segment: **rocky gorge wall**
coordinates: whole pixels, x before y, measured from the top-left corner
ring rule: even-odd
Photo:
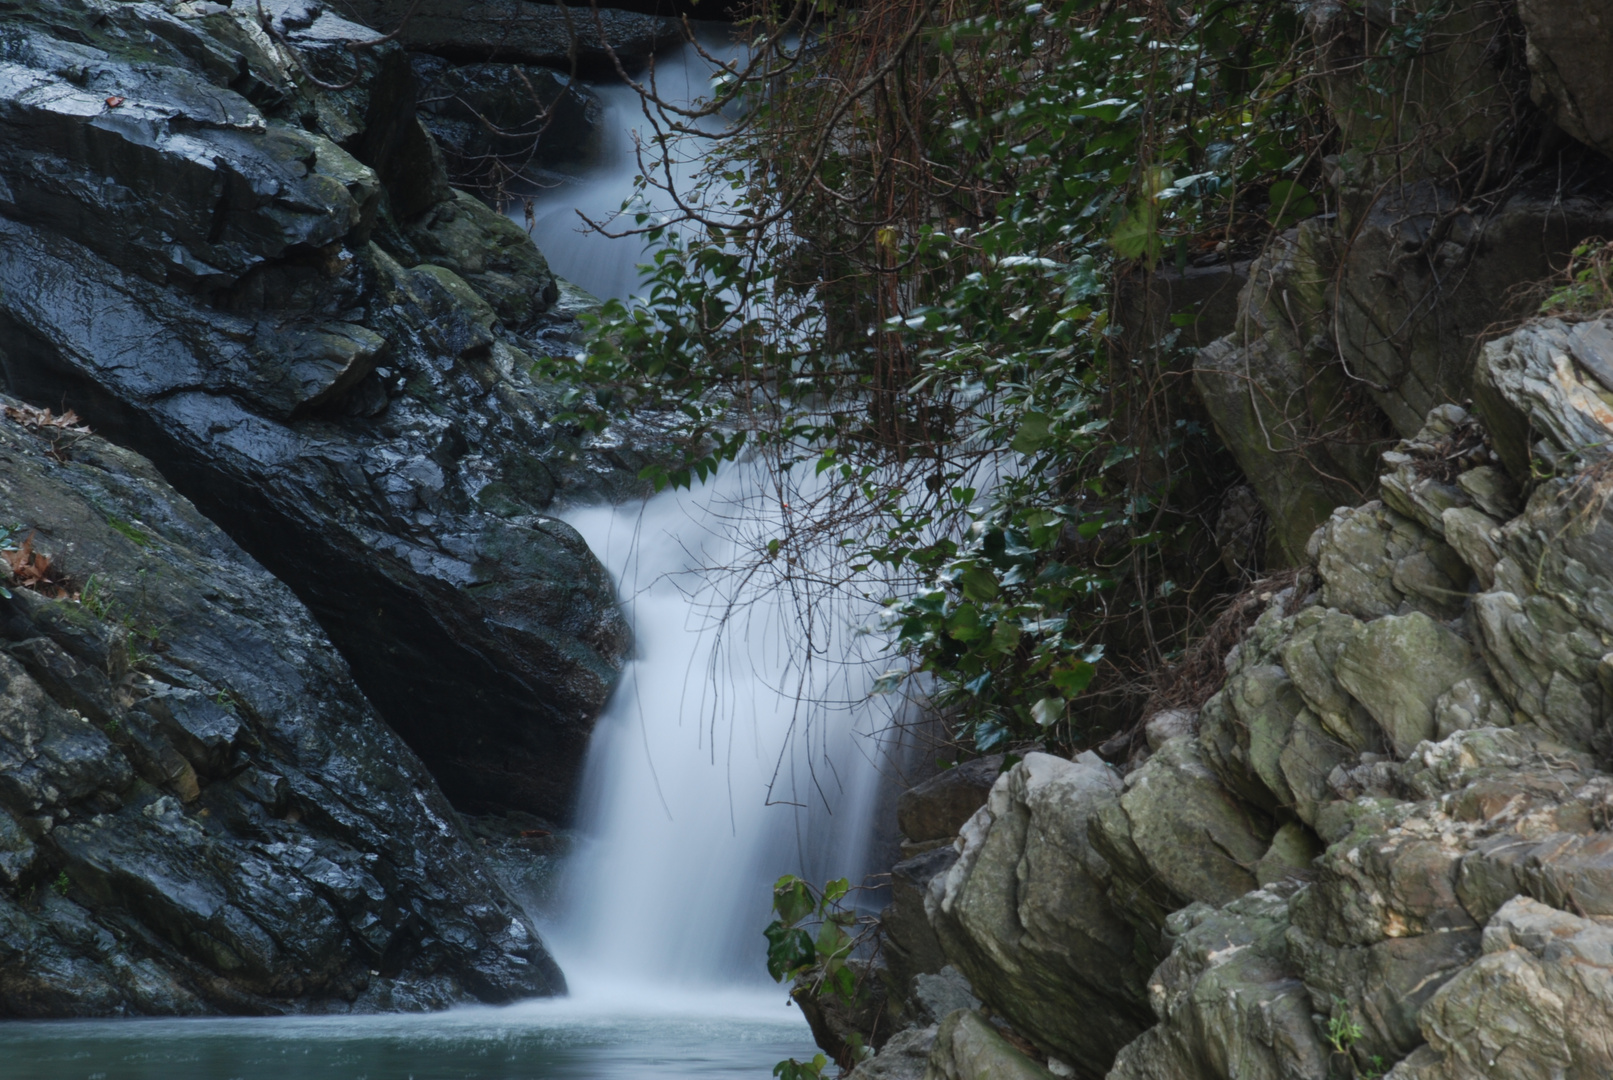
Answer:
[[[1606,1033],[1613,1016],[1608,802],[1613,712],[1613,531],[1608,484],[1613,430],[1613,320],[1598,312],[1529,318],[1575,243],[1612,234],[1603,106],[1613,23],[1598,6],[1536,2],[1513,6],[1466,3],[1406,11],[1302,4],[1344,133],[1331,167],[1336,210],[1281,235],[1244,271],[1232,332],[1198,351],[1197,392],[1269,517],[1268,558],[1286,570],[1255,585],[1258,618],[1224,658],[1224,683],[1197,708],[1154,714],[1113,760],[1032,753],[991,780],[965,783],[978,809],[949,836],[905,820],[910,858],[895,867],[876,968],[883,1049],[852,1072],[856,1078],[1106,1077],[1112,1080],[1597,1077],[1613,1074]],[[1360,39],[1422,14],[1443,38],[1414,62],[1388,112],[1420,136],[1385,153],[1383,133],[1345,106],[1362,98]],[[1523,133],[1502,184],[1485,191],[1437,166]],[[962,781],[930,782],[905,798],[940,809],[956,803]]]
[[[0,596],[0,1016],[426,1008],[564,992],[564,979],[523,910],[480,857],[488,836],[566,819],[591,726],[632,643],[608,576],[576,532],[552,515],[560,501],[637,494],[644,456],[621,438],[595,442],[551,422],[557,391],[532,381],[532,357],[566,343],[584,297],[556,278],[518,225],[451,185],[448,160],[420,117],[457,132],[416,77],[455,78],[456,65],[506,58],[512,38],[478,48],[428,38],[350,50],[379,33],[302,0],[231,4],[177,0],[0,0],[0,378],[0,522],[13,585]],[[641,60],[668,38],[665,20],[625,15],[585,47]],[[518,59],[571,66],[560,9],[528,5],[547,41]],[[558,73],[555,82],[587,127],[582,93]],[[474,837],[459,812],[507,815],[478,822]]]

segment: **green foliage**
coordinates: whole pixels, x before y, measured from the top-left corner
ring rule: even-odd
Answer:
[[[768,942],[767,971],[778,983],[808,975],[813,992],[828,990],[849,1005],[857,1001],[860,991],[855,972],[848,963],[858,942],[856,914],[841,905],[850,889],[847,879],[832,880],[819,891],[797,876],[784,875],[774,885],[773,908],[776,918],[763,930]]]
[[[1328,1021],[1326,1034],[1330,1044],[1337,1053],[1348,1054],[1364,1034],[1362,1027],[1354,1020],[1349,1010],[1348,1003],[1339,998],[1335,998],[1333,1012]]]
[[[773,1075],[781,1080],[822,1080],[830,1063],[824,1054],[818,1053],[808,1063],[790,1059],[777,1063],[773,1070]]]
[[[778,982],[804,980],[792,993],[814,995],[829,993],[850,1007],[859,1004],[867,993],[849,962],[862,941],[856,914],[844,908],[843,902],[850,891],[849,880],[831,880],[820,890],[794,875],[784,875],[774,884],[772,908],[776,917],[763,932],[768,941],[767,964],[769,974]],[[773,1074],[785,1080],[816,1080],[829,1062],[821,1053],[807,1063],[791,1059],[776,1064]],[[849,1050],[854,1061],[872,1055],[859,1033],[851,1033]]]
[[[719,79],[718,105],[742,117],[717,145],[679,216],[626,208],[652,246],[642,303],[605,303],[578,355],[540,360],[534,372],[568,386],[561,421],[597,431],[634,409],[672,417],[684,460],[644,472],[657,487],[691,485],[748,451],[813,495],[800,517],[844,558],[836,586],[888,600],[885,627],[907,664],[878,681],[875,692],[895,692],[912,673],[957,716],[961,741],[983,752],[1031,740],[1068,744],[1092,736],[1075,705],[1103,672],[1106,625],[1117,617],[1147,622],[1178,588],[1166,568],[1199,528],[1182,486],[1214,453],[1205,431],[1150,399],[1177,353],[1174,334],[1141,356],[1116,318],[1117,283],[1250,244],[1321,209],[1314,170],[1330,129],[1302,79],[1298,22],[1286,0],[1206,0],[1173,10],[1142,4],[873,3],[824,18],[798,48],[763,14],[754,23],[758,67]],[[784,919],[777,949],[782,972],[807,953]],[[758,561],[787,561],[799,537],[776,537],[756,551]],[[665,140],[682,119],[666,114]]]
[[[1553,284],[1539,307],[1539,313],[1560,315],[1593,314],[1613,308],[1613,243],[1593,239],[1576,246],[1571,255],[1569,264]]]
[[[97,575],[91,573],[79,595],[79,602],[82,607],[98,618],[109,621],[112,617],[112,602],[110,594]]]
[[[70,879],[65,871],[61,871],[54,881],[52,886],[58,895],[65,897],[70,889],[71,885]]]

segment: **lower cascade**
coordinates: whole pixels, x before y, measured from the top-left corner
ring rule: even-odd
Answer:
[[[667,491],[642,504],[574,511],[567,517],[615,576],[638,648],[596,730],[585,767],[578,824],[582,845],[568,868],[563,913],[550,936],[576,994],[621,993],[638,984],[671,993],[767,985],[764,938],[772,883],[782,874],[861,881],[871,871],[870,826],[890,749],[883,745],[880,718],[865,702],[874,677],[869,662],[858,662],[855,612],[832,611],[843,622],[812,641],[801,631],[798,597],[777,580],[735,580],[734,568],[783,527],[785,514],[762,469],[741,464],[693,491]]]

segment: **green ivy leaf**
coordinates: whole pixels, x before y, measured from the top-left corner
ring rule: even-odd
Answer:
[[[768,941],[767,968],[770,975],[776,982],[783,982],[814,961],[816,952],[812,938],[805,930],[789,927],[775,920],[763,932]]]
[[[1048,678],[1066,698],[1073,698],[1088,688],[1096,673],[1095,664],[1084,661],[1076,661],[1073,665],[1054,671]]]
[[[1268,194],[1269,201],[1268,220],[1276,227],[1285,228],[1316,213],[1318,208],[1314,197],[1308,189],[1294,181],[1283,180],[1271,184]]]
[[[1010,445],[1013,450],[1021,454],[1030,455],[1041,449],[1051,441],[1050,427],[1052,420],[1048,415],[1038,412],[1032,412],[1025,415],[1021,420],[1019,428]]]
[[[995,598],[999,591],[999,583],[995,575],[985,568],[977,566],[965,571],[960,580],[960,585],[965,596],[978,602],[987,602]]]
[[[1036,702],[1031,708],[1032,718],[1036,724],[1044,728],[1048,727],[1063,718],[1065,707],[1065,702],[1062,698],[1044,697]]]

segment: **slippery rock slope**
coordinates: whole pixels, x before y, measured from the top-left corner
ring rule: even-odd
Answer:
[[[49,426],[24,428],[14,401],[3,399],[8,418],[0,419],[0,496],[13,559],[33,567],[48,556],[54,598],[15,585],[0,603],[0,1015],[32,1017],[440,1007],[468,998],[494,1002],[564,991],[564,981],[526,916],[487,871],[430,775],[368,705],[337,654],[297,599],[168,486],[147,461],[94,437]]]
[[[1613,662],[1613,391],[1601,379],[1613,366],[1613,319],[1571,323],[1548,318],[1487,345],[1476,373],[1484,424],[1453,404],[1433,409],[1421,431],[1383,456],[1379,501],[1337,510],[1308,543],[1310,566],[1293,586],[1266,596],[1267,610],[1226,659],[1227,682],[1194,717],[1166,716],[1149,726],[1150,746],[1119,770],[1088,754],[1072,762],[1034,753],[1005,773],[958,838],[956,861],[929,881],[926,911],[947,959],[967,975],[976,995],[1063,1074],[1117,1080],[1314,1080],[1375,1074],[1401,1080],[1609,1076],[1613,1067],[1605,1032],[1613,1021],[1612,838]],[[1507,474],[1484,428],[1534,434],[1518,473]],[[930,1075],[989,1076],[944,1063],[935,1050]]]
[[[592,721],[609,692],[629,642],[608,578],[574,530],[545,513],[558,494],[627,490],[639,464],[625,449],[595,454],[547,421],[545,389],[529,382],[530,350],[542,348],[558,286],[518,226],[447,185],[436,149],[414,116],[415,88],[407,57],[393,46],[365,52],[353,86],[329,92],[310,79],[351,81],[354,60],[342,43],[374,34],[310,5],[270,3],[281,44],[256,23],[256,6],[99,0],[0,0],[0,368],[12,392],[41,405],[74,407],[101,433],[150,457],[174,485],[303,599],[346,657],[362,689],[461,806],[564,817]]]

